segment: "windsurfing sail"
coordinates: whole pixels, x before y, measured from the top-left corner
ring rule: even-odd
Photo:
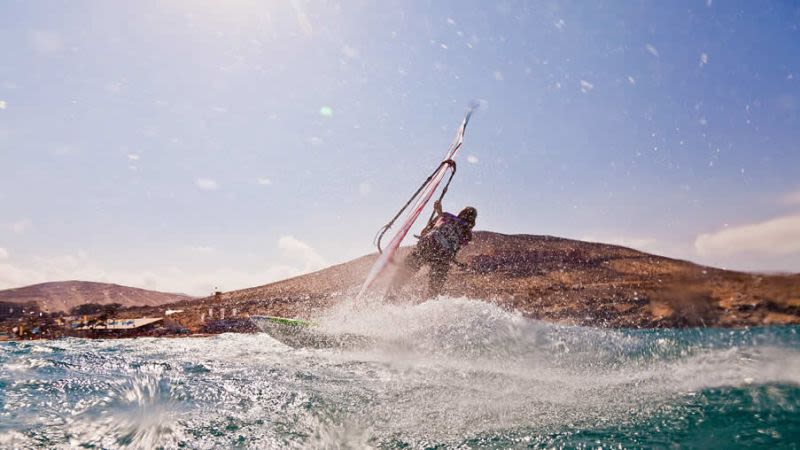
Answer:
[[[383,272],[391,261],[401,243],[441,183],[449,170],[456,170],[452,160],[462,145],[466,128],[476,105],[473,104],[469,107],[453,141],[439,166],[415,193],[406,205],[391,222],[381,230],[380,236],[389,229],[397,218],[407,209],[406,213],[401,224],[385,249],[380,249],[380,237],[378,238],[378,247],[380,254],[367,276],[356,299],[360,299],[364,294]],[[411,209],[406,208],[411,205]]]

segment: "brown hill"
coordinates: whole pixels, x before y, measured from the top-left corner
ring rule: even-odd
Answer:
[[[192,298],[185,295],[159,292],[113,284],[81,281],[63,281],[61,282],[51,282],[0,291],[0,302],[4,303],[25,304],[36,304],[40,310],[52,312],[66,312],[76,306],[84,304],[107,304],[118,303],[124,307],[139,306],[156,306]]]
[[[489,232],[476,232],[474,241],[460,252],[458,259],[465,267],[453,266],[444,294],[487,300],[506,308],[519,311],[526,316],[555,322],[612,327],[734,326],[800,323],[800,275],[762,275],[721,270],[612,245],[585,242],[548,236],[508,235]],[[377,255],[369,255],[313,273],[262,286],[225,293],[218,297],[180,305],[186,309],[185,325],[198,330],[201,315],[208,317],[209,308],[228,310],[228,315],[267,314],[309,317],[316,311],[355,295]],[[422,295],[426,282],[424,269],[409,284],[405,292],[410,297]],[[379,293],[386,283],[375,288]]]

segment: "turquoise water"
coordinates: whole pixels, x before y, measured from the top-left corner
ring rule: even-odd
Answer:
[[[232,448],[620,448],[656,447],[719,448],[797,448],[800,442],[800,327],[777,327],[736,330],[639,330],[621,331],[559,326],[528,320],[479,301],[444,299],[413,306],[372,305],[354,315],[346,306],[318,319],[322,332],[366,334],[376,343],[356,349],[292,349],[264,334],[175,339],[92,340],[71,340],[0,343],[0,447],[5,448]]]

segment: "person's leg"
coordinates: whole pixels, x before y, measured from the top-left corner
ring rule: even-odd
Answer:
[[[440,295],[447,278],[450,268],[450,263],[449,259],[440,258],[431,263],[429,275],[429,287],[428,294],[429,298],[434,298]]]
[[[424,262],[419,246],[410,253],[400,265],[397,272],[394,276],[387,291],[386,298],[393,301],[396,297],[398,292],[421,267]]]

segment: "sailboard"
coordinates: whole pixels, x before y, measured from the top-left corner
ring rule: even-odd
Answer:
[[[307,320],[263,315],[254,315],[249,318],[260,330],[279,342],[292,348],[341,349],[356,349],[370,346],[375,340],[365,336],[349,333],[331,333],[323,330],[316,324]]]
[[[455,137],[447,151],[444,158],[438,167],[412,197],[395,218],[380,231],[377,243],[380,254],[370,270],[355,300],[360,299],[385,270],[393,258],[403,240],[426,206],[449,171],[451,171],[451,179],[455,169],[453,160],[463,143],[465,131],[471,116],[477,105],[471,103],[458,129]],[[380,237],[391,227],[394,222],[404,211],[405,215],[399,227],[384,250],[380,246]],[[412,205],[410,209],[405,207]]]

